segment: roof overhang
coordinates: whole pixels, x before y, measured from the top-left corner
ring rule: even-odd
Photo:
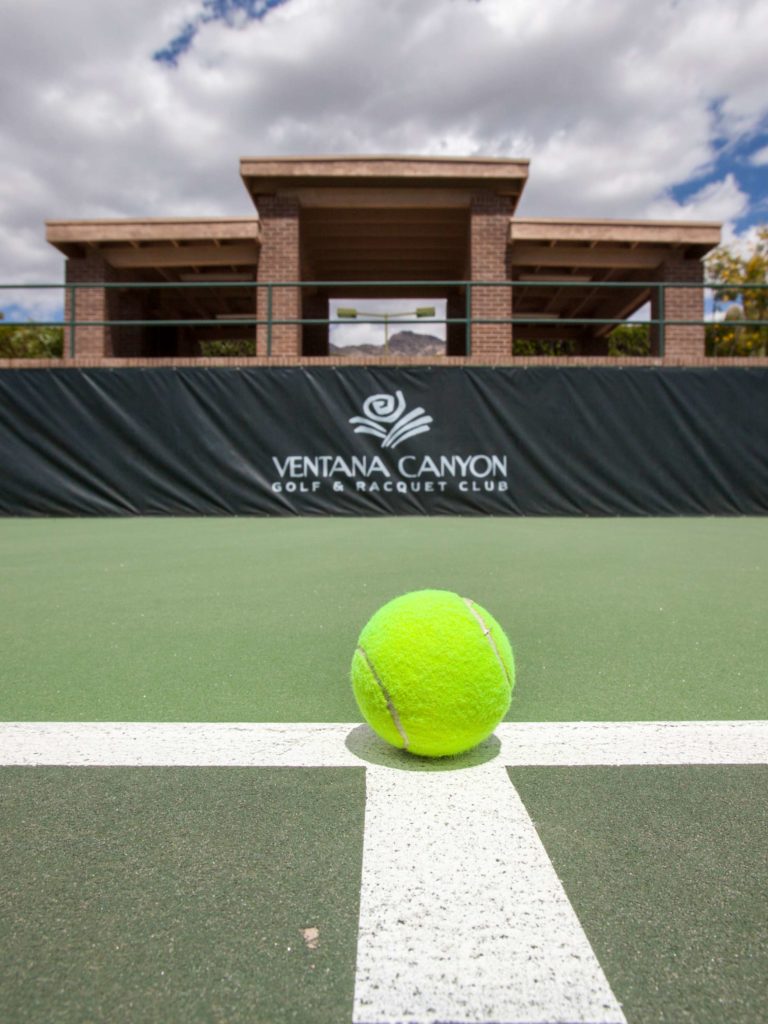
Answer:
[[[518,282],[515,291],[515,313],[532,319],[520,330],[532,338],[578,338],[585,329],[599,336],[610,332],[613,324],[607,323],[592,328],[589,324],[539,325],[534,320],[539,316],[572,319],[583,317],[620,320],[633,314],[652,296],[653,288],[649,283],[659,279],[660,270],[668,260],[700,260],[721,242],[721,228],[719,223],[589,219],[514,218],[510,223],[508,256],[511,277]]]
[[[652,269],[674,254],[687,258],[701,258],[721,243],[721,224],[712,222],[656,221],[587,219],[515,218],[510,223],[509,241],[512,251],[512,265],[525,265],[584,268],[611,267],[629,269]]]
[[[511,198],[513,209],[519,199],[528,176],[529,161],[473,158],[441,158],[410,156],[361,156],[343,157],[242,158],[240,162],[241,177],[257,205],[259,195],[274,195],[296,199],[305,207],[359,208],[378,207],[468,206],[473,194],[488,191]]]
[[[191,219],[193,218],[119,220],[51,221],[46,222],[46,239],[67,256],[82,256],[89,247],[96,250],[112,266],[122,269],[153,267],[226,267],[256,262],[258,256],[261,228],[257,217]]]

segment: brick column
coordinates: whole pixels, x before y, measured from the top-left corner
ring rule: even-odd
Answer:
[[[679,358],[699,358],[705,356],[705,326],[683,326],[665,325],[664,356]],[[664,320],[683,320],[704,319],[704,293],[701,287],[691,289],[673,288],[664,288]],[[697,259],[668,260],[662,267],[658,277],[659,281],[703,283],[704,277],[703,263]],[[658,291],[654,289],[651,298],[651,317],[656,320],[659,316]],[[651,346],[653,354],[658,352],[658,330],[651,327]]]
[[[261,247],[258,269],[258,283],[273,281],[299,281],[301,273],[299,227],[299,201],[275,196],[258,196],[257,203],[261,225]],[[272,327],[271,355],[276,356],[301,356],[301,326],[278,325]],[[272,315],[274,319],[301,318],[301,290],[297,288],[273,288],[272,293]],[[268,291],[264,288],[258,288],[257,309],[259,319],[267,317]],[[257,355],[267,355],[267,327],[257,327]]]
[[[98,286],[92,288],[78,288],[75,292],[75,321],[102,321],[112,319],[109,312],[115,305],[109,290]],[[116,271],[95,252],[90,252],[82,258],[69,258],[66,263],[66,283],[110,282],[116,279]],[[75,356],[81,358],[100,358],[112,355],[112,328],[96,325],[77,327],[75,331]],[[67,288],[65,296],[65,318],[67,322],[71,314],[71,292]],[[69,330],[65,325],[64,353],[65,359],[70,353],[70,341]]]
[[[486,192],[473,197],[470,210],[470,280],[508,281],[507,258],[512,200]],[[491,358],[510,355],[512,351],[512,326],[504,324],[477,324],[472,327],[472,357]],[[473,287],[472,292],[472,318],[499,318],[512,316],[512,289]]]

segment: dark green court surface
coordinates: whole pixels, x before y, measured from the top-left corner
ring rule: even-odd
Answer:
[[[310,1021],[325,1024],[351,1021],[364,813],[363,769],[150,769],[0,768],[0,1019],[9,1024],[75,1024],[98,1022],[273,1024]]]
[[[0,772],[0,921],[2,1020],[47,1024],[78,1024],[82,1021],[210,1022],[351,1022],[364,816],[364,771],[355,769],[2,768]],[[768,767],[514,768],[510,772],[630,1024],[754,1024],[768,1018],[768,858],[766,854]]]
[[[0,520],[0,720],[8,722],[360,722],[347,674],[359,629],[381,604],[404,591],[427,587],[453,589],[485,606],[507,630],[515,650],[518,678],[509,718],[520,722],[768,719],[768,518],[764,519],[224,519]],[[365,819],[365,768],[23,767],[9,755],[0,773],[0,1024],[351,1024]],[[768,802],[768,765],[514,769],[509,770],[629,1024],[762,1024],[768,1020]],[[31,729],[26,764],[35,764],[39,752]]]
[[[0,520],[0,645],[0,718],[9,720],[354,721],[359,718],[348,684],[348,670],[358,631],[375,609],[396,594],[424,587],[451,588],[485,605],[508,631],[518,658],[518,685],[510,716],[518,720],[768,719],[768,634],[764,622],[768,585],[768,519],[381,519],[228,519]]]
[[[615,994],[623,1006],[629,1024],[757,1024],[768,1019],[768,802],[768,766],[687,767],[510,768],[510,776],[522,797]]]

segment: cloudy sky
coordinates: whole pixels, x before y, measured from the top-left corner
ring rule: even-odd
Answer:
[[[64,260],[43,241],[45,219],[138,216],[236,215],[253,212],[237,171],[239,156],[351,153],[405,153],[529,157],[531,174],[519,212],[524,215],[723,220],[729,239],[768,221],[768,0],[431,0],[0,0],[0,36],[4,40],[0,74],[0,282],[61,280]]]

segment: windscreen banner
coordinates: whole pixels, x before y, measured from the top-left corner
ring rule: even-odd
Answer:
[[[600,516],[765,514],[768,510],[768,368],[352,367],[56,369],[0,370],[0,512],[6,516],[137,515],[472,515]]]

